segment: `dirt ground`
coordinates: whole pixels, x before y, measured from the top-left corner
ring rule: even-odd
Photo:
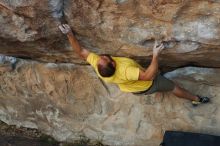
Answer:
[[[5,123],[1,121],[0,122],[0,146],[105,146],[98,142],[92,143],[91,143],[89,139],[84,138],[81,140],[74,143],[71,143],[59,142],[53,139],[53,138],[42,133],[36,129],[25,128],[23,127],[18,128],[15,126],[10,126]]]

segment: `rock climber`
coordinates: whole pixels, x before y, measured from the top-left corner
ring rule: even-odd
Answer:
[[[123,57],[114,57],[107,54],[99,55],[89,51],[81,46],[75,37],[69,25],[67,24],[63,24],[59,26],[59,28],[63,34],[66,34],[68,38],[71,45],[79,56],[85,60],[92,66],[99,77],[106,82],[113,83],[117,84],[121,91],[126,92],[131,92],[135,94],[144,95],[151,94],[157,92],[168,92],[168,91],[172,92],[175,96],[186,99],[191,100],[193,105],[196,106],[202,103],[206,103],[210,102],[208,97],[194,95],[179,86],[172,81],[166,78],[158,73],[158,58],[160,53],[164,48],[163,44],[158,45],[156,40],[153,49],[153,56],[150,65],[145,69],[141,67],[138,63],[131,59]]]

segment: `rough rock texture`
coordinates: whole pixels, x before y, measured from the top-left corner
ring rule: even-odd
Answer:
[[[75,141],[85,136],[93,140],[101,140],[104,144],[115,145],[143,145],[154,146],[160,143],[164,130],[174,130],[193,131],[220,135],[219,126],[220,122],[219,97],[220,83],[219,79],[220,55],[220,0],[88,0],[0,0],[0,53],[28,59],[33,59],[46,62],[45,64],[31,61],[20,61],[17,65],[15,71],[8,73],[2,73],[0,77],[0,120],[19,126],[37,128],[43,132],[53,136],[58,140]],[[166,42],[166,48],[160,56],[160,66],[173,68],[188,65],[195,65],[209,67],[216,67],[216,69],[200,68],[182,68],[167,75],[173,78],[195,93],[212,97],[212,103],[193,109],[189,101],[179,99],[169,94],[158,94],[145,97],[120,92],[114,85],[107,85],[98,79],[91,67],[82,65],[86,63],[81,61],[71,49],[66,38],[58,29],[60,22],[68,22],[83,46],[97,53],[108,53],[118,56],[125,56],[134,58],[144,66],[152,54],[151,48],[155,39]],[[60,62],[68,64],[54,64],[54,62]]]
[[[213,67],[220,67],[220,4],[218,0],[131,0],[41,0],[39,3],[39,0],[18,0],[14,1],[10,0],[0,0],[0,53],[12,55],[25,58],[31,58],[41,60],[48,62],[73,62],[77,63],[81,62],[70,50],[68,43],[66,41],[66,37],[61,34],[57,27],[57,25],[64,21],[68,22],[77,35],[82,45],[98,53],[108,53],[119,56],[129,56],[137,59],[144,64],[146,59],[151,55],[151,49],[154,39],[167,41],[167,48],[162,57],[163,62],[162,66],[180,66],[189,64]]]
[[[190,131],[220,135],[220,131],[219,126],[220,122],[219,95],[220,90],[219,69],[214,69],[187,67],[171,72],[165,75],[173,79],[196,94],[205,95],[211,97],[212,103],[193,108],[190,102],[186,100],[177,98],[168,93],[160,93],[147,96],[136,96],[132,94],[120,92],[118,88],[113,85],[107,85],[102,83],[93,72],[91,67],[68,64],[56,64],[50,63],[44,64],[35,62],[19,61],[14,72],[5,73],[0,76],[1,85],[0,86],[0,119],[8,124],[33,128],[37,128],[43,132],[52,136],[61,141],[73,141],[85,136],[93,140],[97,140],[109,145],[132,145],[155,146],[159,144],[165,130],[175,130]]]

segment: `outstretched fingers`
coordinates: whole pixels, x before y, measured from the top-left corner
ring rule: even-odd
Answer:
[[[64,28],[69,30],[70,28],[71,27],[67,24],[63,24],[63,26]]]
[[[65,28],[63,24],[58,26],[59,28],[62,32],[65,31]]]
[[[158,45],[158,43],[156,39],[154,43],[154,47],[155,49]]]
[[[162,43],[158,48],[159,50],[163,50],[164,49],[164,45]]]
[[[60,30],[63,29],[64,29],[62,25],[60,25],[58,26]]]
[[[62,24],[58,26],[60,30],[61,30],[63,34],[67,34],[72,31],[71,30],[71,29],[69,25],[67,24]]]

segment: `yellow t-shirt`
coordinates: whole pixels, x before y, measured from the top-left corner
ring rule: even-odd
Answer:
[[[97,63],[99,59],[99,56],[94,53],[90,53],[87,58],[87,62],[93,66],[96,72],[100,78],[106,82],[112,83],[116,83],[119,87],[121,91],[128,92],[135,92],[147,90],[152,84],[152,81],[142,81],[138,80],[139,76],[139,73],[141,66],[133,60],[128,58],[122,57],[112,57],[116,64],[116,69],[114,75],[113,75],[110,77],[103,77],[99,74],[97,66]]]

